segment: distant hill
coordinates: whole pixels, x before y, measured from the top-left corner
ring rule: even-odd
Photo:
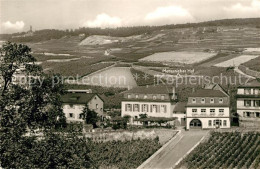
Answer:
[[[17,33],[13,34],[0,34],[0,40],[8,40],[18,42],[37,42],[44,41],[52,39],[58,39],[65,36],[82,36],[87,37],[93,35],[113,36],[116,37],[125,37],[143,34],[149,34],[157,30],[165,29],[188,28],[208,27],[231,26],[248,26],[255,27],[260,29],[260,18],[248,18],[244,19],[228,19],[209,21],[197,23],[175,24],[159,26],[144,26],[130,27],[108,28],[104,29],[98,28],[81,28],[73,30],[61,30],[49,29],[39,30],[34,32],[33,36],[23,36],[26,32]]]

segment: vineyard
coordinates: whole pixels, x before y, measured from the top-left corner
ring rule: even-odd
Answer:
[[[241,133],[237,132],[229,133],[222,133],[214,132],[206,143],[201,144],[189,155],[185,158],[181,165],[190,168],[256,168],[260,167],[260,133]]]
[[[136,168],[140,165],[160,148],[161,146],[159,143],[159,139],[155,138],[157,139],[151,140],[147,139],[141,140],[121,141],[114,141],[98,143],[93,142],[89,142],[90,150],[89,156],[93,162],[94,166],[94,168],[119,168],[123,169]]]

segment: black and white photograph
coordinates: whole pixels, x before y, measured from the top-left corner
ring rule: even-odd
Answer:
[[[260,0],[0,0],[0,169],[160,169],[260,169]]]

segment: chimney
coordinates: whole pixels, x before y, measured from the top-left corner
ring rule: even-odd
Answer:
[[[175,87],[172,88],[172,93],[175,94],[176,92]]]

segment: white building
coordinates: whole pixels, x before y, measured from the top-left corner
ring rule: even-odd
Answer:
[[[237,93],[237,112],[239,116],[240,124],[243,124],[249,127],[250,126],[260,127],[260,84],[257,80],[253,80],[253,81],[239,87],[238,86]]]
[[[103,115],[103,107],[104,103],[100,96],[94,93],[90,93],[89,91],[91,90],[68,90],[70,91],[66,94],[62,96],[63,110],[64,113],[68,122],[79,122],[83,121],[81,114],[86,104],[87,104],[89,109],[92,110],[93,110],[101,116]]]
[[[189,97],[188,98],[188,102],[186,106],[186,129],[199,128],[203,129],[220,128],[230,128],[230,110],[229,106],[230,102],[228,94],[222,90],[212,89],[202,89],[195,92],[191,93]]]
[[[175,91],[175,88],[169,88],[165,86],[144,86],[140,87],[137,87],[125,92],[123,101],[121,103],[121,115],[122,117],[127,115],[131,116],[131,123],[133,123],[134,119],[138,119],[140,114],[147,114],[148,117],[164,117],[169,118],[173,117],[173,111],[177,101],[177,95]]]

